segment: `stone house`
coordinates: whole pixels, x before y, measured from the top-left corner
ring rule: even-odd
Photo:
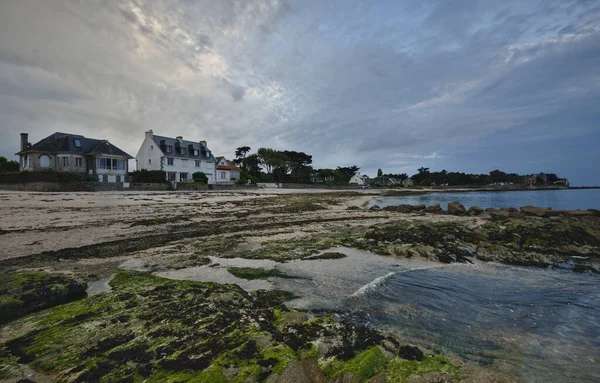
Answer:
[[[208,184],[216,184],[216,159],[208,148],[206,141],[191,141],[183,140],[182,135],[174,138],[154,135],[152,129],[145,133],[145,138],[136,156],[137,170],[162,170],[166,172],[166,179],[172,182],[178,182],[191,181],[193,173],[198,172],[204,172],[208,178]]]
[[[125,182],[128,171],[128,160],[134,158],[106,140],[87,138],[81,135],[56,132],[34,144],[28,143],[28,133],[21,133],[21,149],[18,153],[21,171],[35,171],[48,170],[83,173],[97,175],[100,182]]]

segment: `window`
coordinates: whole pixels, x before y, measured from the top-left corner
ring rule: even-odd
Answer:
[[[148,162],[148,164],[151,164],[151,159],[149,159]]]
[[[119,169],[119,166],[122,166],[124,171],[124,160],[120,160],[107,158],[97,158],[97,169],[115,170]],[[123,165],[119,165],[119,161],[123,161]]]
[[[210,152],[208,151],[206,151],[206,157],[210,157]]]
[[[226,179],[226,172],[221,172],[221,179]]]
[[[27,155],[26,154],[23,158],[23,168],[25,168],[25,169],[29,167],[29,156]]]
[[[168,153],[172,153],[173,149],[173,146],[166,146],[166,152]]]
[[[180,181],[183,182],[187,180],[188,178],[188,173],[180,173]]]
[[[184,160],[186,159],[182,160],[182,166],[183,168],[187,168],[188,166],[188,160]]]
[[[79,139],[74,139],[74,143],[75,147],[80,148],[81,148],[81,143]]]
[[[174,172],[167,172],[167,175],[168,181],[175,182],[176,180],[176,174],[178,173]]]
[[[75,158],[75,166],[78,167],[83,167],[83,159],[81,158]]]
[[[49,168],[50,166],[50,160],[49,156],[45,155],[41,155],[40,158],[40,167],[43,168]]]
[[[172,158],[167,158],[167,165],[172,166],[174,165],[174,159]]]
[[[195,156],[199,156],[199,151],[198,149],[194,149],[193,154]]]
[[[187,154],[187,150],[188,149],[184,148],[179,149],[181,150],[181,154]]]
[[[201,166],[201,161],[195,161],[195,166],[196,168],[200,168]]]
[[[126,165],[125,160],[118,160],[117,169],[120,170],[126,170]]]
[[[62,158],[63,160],[63,167],[68,167],[69,165],[69,160],[68,162],[69,158],[68,157],[64,157]]]
[[[151,145],[151,151],[153,151],[153,145]]]

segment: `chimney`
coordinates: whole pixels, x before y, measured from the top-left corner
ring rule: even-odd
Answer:
[[[207,142],[205,141],[201,141],[199,142],[202,146],[206,147],[207,146]]]
[[[21,138],[21,151],[26,150],[28,146],[28,133],[22,133],[20,134]]]
[[[152,139],[153,137],[153,130],[148,130],[150,131],[146,131],[145,134],[146,138],[148,138]]]
[[[181,136],[177,136],[176,138],[180,143],[183,139],[183,137]]]

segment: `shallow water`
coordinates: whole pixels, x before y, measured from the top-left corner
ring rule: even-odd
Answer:
[[[344,253],[346,258],[330,260],[299,260],[283,263],[266,260],[224,259],[212,257],[212,267],[206,266],[156,273],[163,277],[237,284],[248,290],[277,288],[292,292],[300,297],[287,303],[288,307],[302,309],[324,309],[344,311],[361,322],[365,321],[382,330],[394,333],[410,342],[442,352],[455,354],[466,359],[509,374],[524,382],[599,382],[600,376],[600,277],[563,271],[516,267],[476,261],[472,264],[442,264],[414,259],[398,259],[342,247],[328,250]],[[225,270],[229,266],[275,268],[287,274],[302,277],[298,279],[270,278],[266,280],[248,281],[234,277]]]
[[[571,189],[569,190],[510,191],[488,192],[435,192],[421,195],[409,196],[379,197],[368,202],[368,207],[378,205],[382,207],[403,204],[423,204],[428,205],[439,204],[445,209],[449,202],[460,201],[467,209],[472,206],[477,206],[484,208],[520,207],[530,205],[544,207],[549,207],[553,209],[584,210],[591,208],[600,209],[600,189]]]
[[[438,345],[444,351],[450,351],[468,359],[483,364],[495,363],[500,369],[513,373],[528,382],[563,382],[568,380],[580,382],[600,382],[600,319],[598,277],[566,272],[480,264],[474,267],[418,270],[408,273],[398,273],[387,278],[374,289],[349,299],[349,306],[370,313],[370,319],[375,326],[395,332],[401,335]]]

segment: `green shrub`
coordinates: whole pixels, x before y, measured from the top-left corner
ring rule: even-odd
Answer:
[[[208,178],[205,173],[201,172],[196,172],[192,174],[192,177],[195,182],[203,183],[204,184],[208,183]]]
[[[166,172],[161,170],[149,170],[151,171],[145,170],[141,170],[129,173],[130,182],[135,183],[164,183],[168,182],[166,179]]]

